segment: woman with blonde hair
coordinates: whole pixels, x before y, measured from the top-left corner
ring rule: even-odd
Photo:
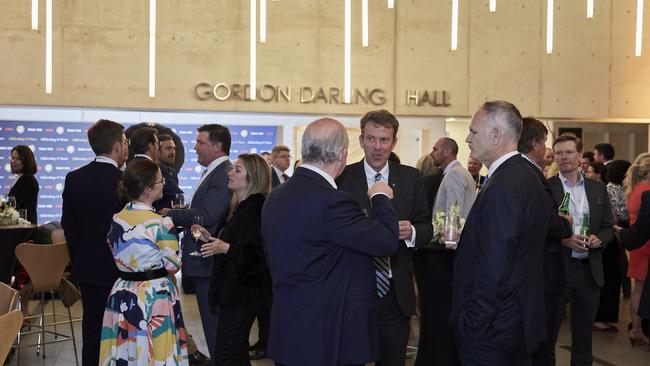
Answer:
[[[630,329],[629,338],[632,345],[638,344],[642,345],[646,345],[650,344],[649,339],[643,333],[642,328],[641,319],[638,315],[638,310],[641,294],[647,274],[648,266],[648,260],[650,256],[650,240],[640,248],[635,250],[630,251],[629,265],[627,275],[635,280],[630,301],[630,308],[632,323],[632,328]],[[628,170],[624,183],[627,198],[627,202],[630,221],[630,226],[636,222],[638,213],[640,208],[642,193],[650,189],[650,157],[638,157]]]
[[[233,203],[227,222],[218,229],[214,238],[205,228],[200,227],[204,243],[200,249],[204,257],[214,256],[214,262],[209,295],[211,305],[219,307],[216,344],[214,354],[213,365],[250,365],[248,350],[249,333],[256,315],[270,304],[272,298],[271,287],[271,279],[264,253],[261,232],[261,216],[263,204],[271,186],[271,169],[264,159],[256,154],[241,154],[228,175],[228,187],[233,193]]]

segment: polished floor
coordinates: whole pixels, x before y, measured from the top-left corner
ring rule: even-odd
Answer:
[[[650,347],[631,347],[627,337],[627,325],[629,317],[628,300],[622,300],[618,327],[620,331],[615,333],[603,332],[594,332],[594,365],[615,366],[639,366],[650,365]],[[71,342],[64,342],[45,346],[45,358],[36,355],[35,347],[21,350],[21,365],[75,365],[73,347]],[[194,295],[182,295],[182,304],[185,321],[189,331],[198,343],[199,348],[207,355],[205,343],[203,339],[196,301]],[[561,331],[557,347],[557,365],[570,365],[570,333],[565,320]],[[81,323],[75,323],[75,333],[77,337],[79,351],[81,348],[81,342],[79,336],[81,332]],[[269,359],[251,362],[256,366],[268,366],[273,364]],[[73,316],[81,316],[81,307],[78,302],[72,309]],[[56,301],[57,312],[65,310],[60,303]],[[14,355],[8,364],[16,365],[16,356]],[[29,305],[32,310],[38,305],[35,300]],[[26,338],[27,342],[36,340],[34,335]],[[411,359],[405,364],[409,366],[413,365],[413,360]],[[251,341],[257,338],[256,334],[251,334]],[[254,333],[258,327],[254,325]],[[51,304],[46,307],[51,310]]]

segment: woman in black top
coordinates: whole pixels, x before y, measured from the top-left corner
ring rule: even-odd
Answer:
[[[39,184],[35,177],[37,170],[37,165],[33,154],[30,148],[24,145],[17,145],[11,151],[10,165],[13,173],[19,175],[7,195],[15,197],[16,203],[16,209],[26,209],[27,213],[27,220],[34,224],[37,224],[37,215],[36,211],[39,188]]]
[[[229,174],[228,188],[233,191],[233,201],[228,220],[218,232],[217,238],[212,237],[203,227],[201,240],[208,241],[200,247],[203,257],[214,256],[214,262],[209,295],[212,305],[219,307],[219,317],[217,328],[217,337],[213,361],[214,365],[250,365],[248,350],[249,333],[256,315],[264,306],[269,304],[272,298],[271,287],[271,279],[264,253],[261,232],[261,214],[266,194],[270,191],[271,171],[265,160],[256,154],[241,154]]]

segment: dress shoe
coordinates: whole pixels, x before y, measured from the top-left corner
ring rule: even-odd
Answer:
[[[207,366],[211,365],[210,358],[203,354],[199,351],[197,349],[197,351],[191,354],[189,354],[188,359],[190,365],[195,366]]]
[[[250,351],[249,352],[249,359],[252,360],[256,360],[260,359],[267,358],[267,354],[265,350],[256,348]]]

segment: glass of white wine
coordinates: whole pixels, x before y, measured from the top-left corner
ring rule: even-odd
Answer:
[[[175,209],[180,209],[185,208],[185,197],[183,193],[178,193],[180,194],[176,194],[174,199],[172,201],[172,208]]]
[[[17,202],[16,204],[16,198],[13,196],[8,196],[7,199],[7,205],[12,208],[15,209],[16,209]]]
[[[191,230],[192,237],[194,238],[195,242],[195,250],[189,253],[192,256],[202,256],[202,254],[198,251],[199,245],[198,240],[201,236],[201,232],[199,227],[195,225],[198,225],[203,226],[203,217],[199,215],[195,215],[194,217],[193,215],[193,224]]]

